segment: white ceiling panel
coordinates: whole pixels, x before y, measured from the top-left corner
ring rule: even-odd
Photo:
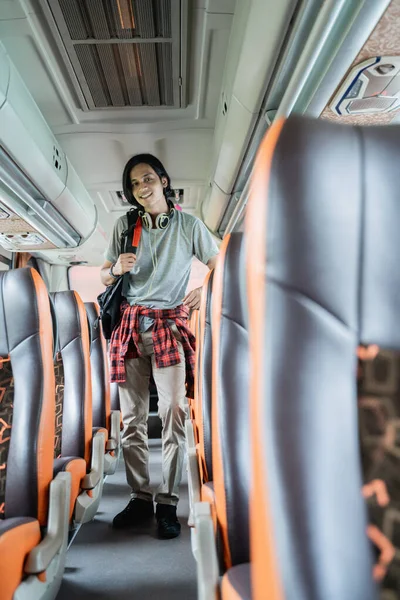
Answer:
[[[123,166],[132,155],[143,152],[153,153],[163,162],[171,177],[173,187],[183,190],[183,210],[197,215],[212,166],[212,142],[226,61],[226,57],[236,0],[181,0],[190,4],[187,37],[187,52],[185,56],[187,64],[186,107],[131,107],[83,110],[78,90],[73,84],[67,49],[62,45],[56,28],[45,18],[42,5],[45,0],[0,0],[0,38],[38,106],[62,147],[97,206],[99,221],[95,239],[72,252],[81,258],[91,261],[103,250],[115,220],[126,209],[115,193],[120,191]],[[49,253],[49,259],[57,261],[64,251]]]

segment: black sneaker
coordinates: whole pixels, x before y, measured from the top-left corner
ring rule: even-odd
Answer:
[[[157,526],[158,534],[159,538],[164,539],[171,539],[176,537],[180,535],[181,530],[181,526],[177,518],[176,510],[176,506],[172,505],[162,504],[157,504],[156,511]]]
[[[122,529],[144,524],[154,517],[154,507],[152,501],[148,501],[138,498],[132,498],[129,502],[125,509],[116,515],[113,520],[113,527],[117,529]]]

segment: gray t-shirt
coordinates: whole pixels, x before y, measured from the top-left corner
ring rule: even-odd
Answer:
[[[154,229],[148,230],[143,226],[135,267],[138,271],[129,274],[129,280],[124,282],[123,293],[130,305],[139,305],[163,309],[174,308],[181,304],[189,281],[193,256],[197,257],[201,262],[205,264],[218,253],[218,248],[212,236],[200,219],[191,215],[175,210],[167,229]],[[117,220],[109,246],[105,254],[105,259],[115,264],[120,253],[120,244],[121,232],[127,230],[127,218],[125,214]],[[146,330],[150,323],[146,320]]]

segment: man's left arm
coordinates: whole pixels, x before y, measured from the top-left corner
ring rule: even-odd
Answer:
[[[210,259],[207,263],[207,267],[211,270],[215,268],[217,262],[218,256],[218,254],[217,254],[211,258]]]
[[[187,294],[183,300],[184,305],[191,309],[200,309],[202,286],[193,290]],[[215,268],[218,257],[218,254],[209,259],[206,266],[211,270]]]
[[[218,247],[210,232],[205,225],[200,219],[196,219],[193,228],[193,255],[210,269],[214,269],[217,261],[218,253]],[[183,300],[183,304],[192,309],[200,309],[202,287],[200,287],[188,293]]]

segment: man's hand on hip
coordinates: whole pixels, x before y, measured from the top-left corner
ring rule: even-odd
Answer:
[[[198,309],[200,308],[201,296],[202,288],[200,287],[193,290],[187,294],[183,300],[183,304],[189,308],[190,309]]]

